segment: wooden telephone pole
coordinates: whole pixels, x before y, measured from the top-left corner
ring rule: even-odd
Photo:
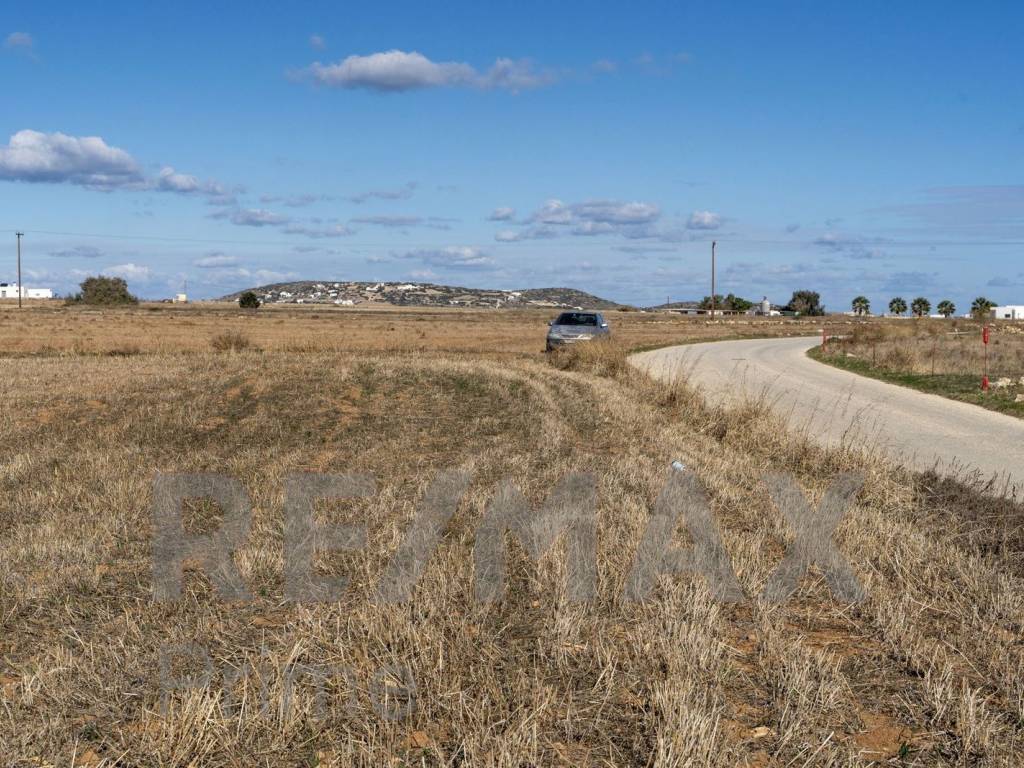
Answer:
[[[716,304],[715,287],[715,273],[716,269],[715,258],[716,241],[712,241],[711,260],[711,317],[715,317]]]
[[[17,244],[17,272],[18,294],[18,306],[20,310],[22,307],[22,297],[24,289],[22,283],[21,258],[21,238],[25,235],[20,232],[16,232]]]

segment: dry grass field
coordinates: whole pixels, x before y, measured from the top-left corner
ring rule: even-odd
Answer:
[[[855,323],[837,332],[841,337],[830,343],[824,353],[814,355],[820,360],[855,372],[924,391],[972,403],[1024,418],[1024,325],[1010,321],[991,321],[985,324],[971,320],[906,319],[901,321]],[[986,356],[991,389],[984,393],[979,386],[986,366]],[[982,342],[982,325],[990,326],[990,342],[986,347]]]
[[[440,351],[490,356],[535,355],[543,350],[547,322],[557,316],[558,310],[489,310],[401,308],[397,307],[341,308],[330,306],[266,306],[254,312],[240,311],[235,305],[214,303],[186,305],[149,304],[134,308],[65,307],[55,302],[39,302],[19,312],[14,302],[0,302],[0,356],[74,354],[120,355],[209,351],[216,338],[241,333],[251,348],[272,352],[419,352]],[[629,349],[730,337],[751,337],[816,333],[821,322],[754,318],[711,322],[670,313],[606,312],[618,340]]]
[[[289,311],[153,310],[91,312],[44,308],[16,315],[0,309],[0,705],[0,761],[11,766],[1017,766],[1024,747],[1024,511],[957,482],[911,474],[856,447],[824,451],[778,422],[760,402],[725,411],[707,404],[685,385],[655,384],[625,364],[626,347],[800,330],[783,323],[706,324],[654,315],[612,315],[619,341],[544,359],[544,314]],[[561,545],[535,561],[510,540],[507,593],[491,605],[475,602],[473,550],[479,522],[500,481],[511,478],[535,508],[569,471],[595,472],[598,482],[597,599],[581,605],[568,599]],[[254,599],[222,601],[197,563],[189,564],[180,602],[153,601],[151,500],[155,475],[175,472],[217,472],[238,480],[253,500],[253,529],[234,559]],[[718,604],[701,578],[665,578],[644,603],[623,601],[622,588],[655,500],[676,458],[692,469],[704,486],[746,601]],[[815,504],[841,471],[862,471],[866,482],[836,538],[869,596],[859,605],[837,603],[816,569],[788,602],[772,607],[755,599],[791,541],[787,525],[766,495],[765,473],[790,472]],[[303,472],[374,474],[374,495],[317,507],[320,521],[366,523],[367,542],[355,551],[320,553],[316,568],[350,579],[340,601],[322,604],[286,602],[282,584],[285,476]],[[454,467],[472,477],[408,603],[381,606],[375,591],[434,476]],[[219,509],[198,503],[188,507],[187,529],[195,535],[218,528]],[[193,673],[201,685],[166,692],[161,671],[177,679]],[[207,650],[206,664],[167,649],[188,644]],[[317,668],[347,671],[317,683]]]

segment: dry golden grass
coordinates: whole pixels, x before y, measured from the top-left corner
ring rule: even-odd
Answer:
[[[245,336],[255,348],[271,352],[349,352],[415,352],[438,351],[490,356],[535,355],[543,350],[548,321],[558,314],[557,310],[519,310],[409,309],[396,307],[270,306],[248,312],[227,304],[176,305],[154,304],[131,308],[105,308],[65,307],[55,303],[37,304],[18,311],[15,304],[0,301],[0,355],[158,353],[208,351],[214,338],[230,332]],[[607,312],[616,340],[631,348],[734,337],[814,334],[821,322],[747,318],[710,321],[667,313]]]
[[[577,348],[546,361],[531,345],[498,358],[466,353],[475,335],[445,316],[450,351],[358,351],[374,320],[297,318],[298,327],[367,322],[352,351],[286,351],[299,331],[276,329],[277,312],[252,320],[162,315],[178,334],[203,329],[186,353],[60,355],[1,360],[0,397],[0,756],[10,765],[294,765],[693,766],[1018,765],[1024,716],[1024,510],[983,497],[966,485],[907,473],[859,450],[824,450],[785,430],[760,402],[729,410],[709,406],[684,385],[656,385],[624,364],[625,342]],[[808,578],[784,605],[715,604],[703,579],[666,579],[644,604],[619,598],[644,526],[673,458],[691,466],[706,488],[743,591],[756,596],[781,558],[790,536],[780,513],[766,501],[765,472],[790,471],[815,501],[840,471],[861,470],[867,482],[837,538],[870,596],[857,607],[837,604],[820,578]],[[253,532],[235,559],[256,600],[224,604],[200,569],[189,570],[182,601],[167,605],[151,600],[149,497],[155,472],[221,472],[241,481],[254,501]],[[595,471],[599,481],[598,598],[585,606],[567,601],[560,548],[534,562],[512,544],[506,597],[491,606],[473,601],[475,529],[498,482],[509,476],[536,505],[566,472]],[[321,508],[325,520],[367,522],[369,544],[356,552],[321,556],[317,566],[352,580],[341,601],[323,605],[286,603],[282,591],[282,491],[286,473],[375,473],[378,492],[369,499]],[[415,506],[437,471],[457,466],[474,477],[408,605],[375,605],[375,586],[415,514]],[[158,666],[160,647],[193,641],[208,648],[215,665],[210,686],[175,694],[162,710]],[[415,708],[405,719],[387,719],[374,704],[375,676],[387,668],[409,668],[417,685]],[[346,665],[353,674],[329,685],[330,705],[318,714],[311,685],[299,683],[290,709],[284,707],[289,672],[319,664]],[[38,324],[94,328],[89,344],[134,342],[147,351],[152,341],[57,312]],[[244,322],[256,349],[216,353],[209,338]],[[216,525],[217,510],[195,505],[189,523],[198,532]],[[138,330],[160,314],[117,315]],[[403,332],[420,321],[397,313]]]
[[[980,338],[983,325],[990,325],[991,337],[987,352],[990,371],[997,375],[1019,375],[1024,373],[1024,326],[1013,322],[991,321],[987,323],[971,320],[906,319],[899,321],[854,323],[845,334],[845,338],[835,342],[836,349],[856,356],[881,369],[901,374],[978,374],[983,368],[986,350]]]
[[[914,319],[884,323],[870,322],[852,325],[847,332],[830,341],[825,350],[814,350],[811,355],[822,361],[854,372],[1024,418],[1024,325],[1010,321],[989,322],[990,344],[982,344],[982,322],[963,320]],[[991,386],[988,391],[981,390],[981,381],[986,369]]]

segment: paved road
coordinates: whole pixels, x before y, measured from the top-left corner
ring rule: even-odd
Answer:
[[[937,468],[943,474],[965,469],[1012,484],[1018,496],[1024,488],[1024,421],[955,401],[870,379],[819,363],[806,356],[806,351],[820,341],[813,337],[760,340],[725,341],[665,348],[635,355],[632,362],[659,378],[671,378],[685,371],[709,398],[731,401],[750,396],[764,396],[797,427],[808,427],[808,433],[828,444],[850,441],[879,449],[918,469]]]

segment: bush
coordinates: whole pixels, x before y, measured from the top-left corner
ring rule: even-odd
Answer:
[[[85,279],[80,285],[80,292],[66,299],[68,303],[78,303],[90,305],[112,306],[125,305],[138,305],[138,299],[128,291],[127,283],[122,277],[93,276]]]
[[[258,296],[252,291],[246,291],[240,295],[239,300],[238,298],[239,307],[243,309],[258,309],[262,303]]]
[[[214,350],[218,352],[239,352],[253,347],[251,340],[244,334],[238,331],[226,331],[212,337],[211,341],[211,345]]]

